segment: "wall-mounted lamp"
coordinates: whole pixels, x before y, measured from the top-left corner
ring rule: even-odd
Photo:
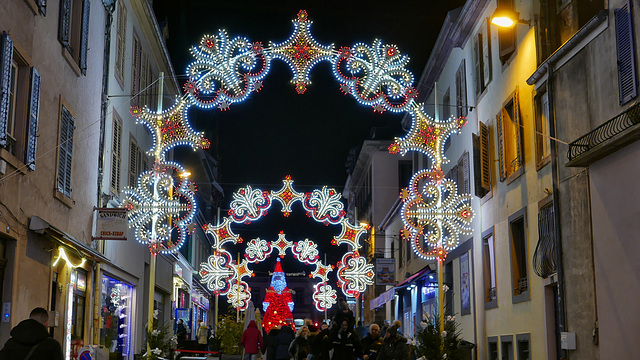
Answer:
[[[495,25],[502,27],[513,28],[517,23],[525,24],[530,26],[531,22],[530,20],[524,20],[519,18],[520,16],[519,12],[510,9],[498,7],[494,13],[491,18],[491,22]]]

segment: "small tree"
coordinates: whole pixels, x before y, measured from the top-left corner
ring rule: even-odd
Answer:
[[[229,313],[220,319],[216,333],[216,337],[220,339],[221,343],[221,348],[224,354],[235,355],[241,355],[242,351],[242,347],[240,345],[241,338],[244,328],[244,323],[236,321],[236,314]]]
[[[427,321],[421,323],[421,329],[417,330],[415,339],[416,343],[417,355],[427,360],[440,360],[444,359],[451,360],[463,359],[465,353],[463,349],[459,348],[459,344],[461,340],[460,336],[460,332],[454,316],[447,316],[445,319],[444,332],[440,335],[440,321],[438,313],[434,313],[434,315],[428,317]],[[442,339],[444,339],[444,354],[441,354]]]
[[[172,330],[172,324],[168,322],[161,326],[158,326],[157,315],[157,309],[154,313],[153,328],[152,330],[146,329],[146,340],[151,352],[147,352],[145,347],[143,357],[146,360],[161,360],[170,359],[172,350],[177,346],[177,339]]]

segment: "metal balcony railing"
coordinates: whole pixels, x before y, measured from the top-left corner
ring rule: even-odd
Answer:
[[[569,148],[567,156],[570,161],[582,155],[597,146],[603,143],[639,123],[640,123],[640,102],[625,111],[597,127],[588,133],[569,144]]]

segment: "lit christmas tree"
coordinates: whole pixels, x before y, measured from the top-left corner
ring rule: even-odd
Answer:
[[[274,272],[271,279],[271,283],[264,300],[263,305],[263,309],[265,313],[262,323],[263,327],[268,331],[275,326],[281,326],[287,324],[293,325],[293,317],[292,312],[294,307],[294,303],[290,291],[287,286],[286,279],[279,258],[278,258]]]

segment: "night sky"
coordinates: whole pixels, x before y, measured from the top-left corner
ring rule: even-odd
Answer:
[[[220,161],[219,180],[225,191],[223,209],[228,208],[232,192],[247,185],[267,190],[279,190],[285,175],[292,175],[296,190],[305,192],[327,185],[341,192],[347,178],[345,163],[350,148],[360,145],[369,135],[372,128],[388,128],[391,135],[404,135],[400,125],[402,113],[374,113],[372,108],[359,105],[354,98],[341,92],[327,62],[316,65],[311,73],[311,82],[304,95],[298,95],[291,82],[292,73],[286,63],[275,59],[259,93],[253,93],[244,103],[234,104],[225,113],[219,110],[199,111],[193,107],[189,114],[197,130],[203,131],[212,144],[211,151]],[[189,50],[205,34],[216,34],[218,29],[226,29],[230,37],[245,36],[251,41],[260,41],[266,46],[271,41],[278,43],[287,39],[293,31],[292,21],[300,9],[306,9],[312,22],[311,32],[319,43],[325,45],[333,43],[336,49],[360,42],[371,44],[377,37],[384,42],[397,45],[401,53],[412,57],[408,67],[418,82],[447,11],[463,5],[465,1],[341,1],[230,1],[192,0],[186,1],[154,0],[154,9],[160,22],[168,20],[169,37],[167,44],[180,85],[184,83],[187,64],[192,60]],[[247,240],[257,236],[269,240],[276,240],[278,230],[284,230],[290,240],[296,241],[306,237],[326,245],[332,238],[325,235],[327,228],[305,217],[299,204],[295,206],[292,216],[286,219],[280,214],[280,205],[274,204],[266,220],[251,224],[239,233]],[[335,263],[342,254],[330,254],[329,262]],[[335,235],[338,227],[331,227]]]

